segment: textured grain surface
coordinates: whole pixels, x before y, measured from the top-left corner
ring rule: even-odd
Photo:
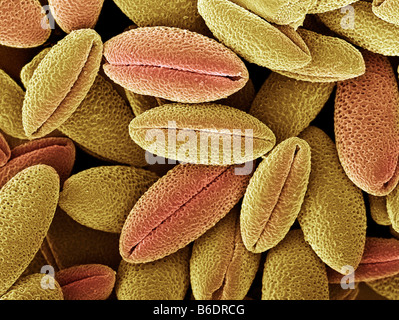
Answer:
[[[213,39],[184,29],[165,27],[144,27],[127,31],[107,41],[104,46],[104,55],[107,61],[103,66],[106,74],[115,82],[125,88],[138,94],[154,96],[178,102],[194,103],[207,102],[225,98],[241,89],[248,81],[248,71],[242,60],[232,51]]]
[[[107,232],[120,233],[126,218],[137,201],[144,193],[158,178],[156,174],[146,170],[133,167],[123,166],[101,166],[82,171],[72,176],[64,183],[62,192],[60,193],[59,206],[71,217],[77,222],[90,228]]]
[[[327,36],[305,29],[299,27],[298,32],[305,42],[309,49],[313,60],[306,66],[294,70],[282,71],[274,70],[284,75],[298,80],[318,82],[335,82],[358,77],[365,73],[365,64],[361,52],[350,43],[337,37]]]
[[[358,1],[359,0],[317,0],[313,7],[309,8],[309,13],[320,13],[334,10],[339,9]]]
[[[8,163],[4,167],[0,168],[0,188],[8,181],[19,172],[28,167],[39,164],[44,164],[53,167],[59,175],[61,185],[68,178],[73,168],[75,161],[75,147],[72,141],[68,138],[56,137],[51,137],[34,140],[13,148],[11,152],[11,157]]]
[[[191,286],[195,300],[240,300],[244,299],[250,288],[257,272],[261,256],[248,251],[243,244],[240,231],[239,210],[239,206],[235,206],[227,216],[220,221],[212,228],[194,242],[190,264],[190,272]]]
[[[399,187],[397,186],[393,191],[386,196],[386,207],[389,219],[391,223],[393,229],[397,232],[399,232]]]
[[[389,239],[372,237],[367,237],[364,252],[360,263],[355,272],[354,277],[354,282],[366,282],[391,277],[399,273],[399,240],[392,238]],[[327,272],[330,283],[340,283],[342,275],[327,267]]]
[[[37,300],[64,300],[62,290],[60,286],[57,281],[51,282],[54,284],[54,288],[43,289],[41,285],[41,281],[45,275],[41,273],[36,273],[23,277],[19,278],[16,282],[4,295],[0,296],[0,300],[26,300],[30,301]]]
[[[48,0],[53,17],[62,30],[68,33],[72,32],[74,30],[90,28],[94,28],[98,20],[104,1],[105,0]]]
[[[275,134],[277,143],[279,143],[288,138],[297,136],[303,130],[313,121],[327,102],[335,87],[335,83],[319,83],[297,80],[283,76],[275,72],[272,72],[258,91],[249,111],[249,113],[267,125]]]
[[[311,151],[309,146],[305,141],[298,138],[289,138],[281,143],[266,156],[259,165],[250,181],[244,196],[242,206],[240,218],[241,234],[246,248],[251,251],[259,253],[269,250],[278,244],[286,235],[295,221],[301,208],[302,203],[307,189],[311,166]]]
[[[296,229],[289,232],[283,241],[269,251],[265,261],[262,282],[262,300],[328,300],[329,296],[327,272],[324,264],[304,239],[303,233],[300,229]]]
[[[179,250],[198,238],[225,216],[243,196],[251,175],[236,175],[236,166],[211,166],[180,164],[171,170],[150,187],[148,191],[138,200],[127,218],[122,230],[120,240],[120,254],[125,261],[135,263],[143,263],[152,261],[162,258]]]
[[[121,259],[118,248],[119,242],[119,235],[96,230],[84,226],[76,222],[58,207],[52,223],[46,237],[44,245],[41,250],[46,259],[55,263],[54,267],[58,269],[63,269],[82,264],[101,264],[109,266],[116,271]]]
[[[374,14],[372,10],[372,4],[364,1],[358,1],[352,5],[355,13],[355,24],[354,28],[341,28],[341,21],[343,16],[339,9],[317,15],[326,26],[355,45],[359,46],[370,51],[381,54],[385,56],[399,56],[399,43],[397,40],[399,36],[399,26],[392,24],[381,19]]]
[[[2,70],[0,70],[0,127],[2,131],[11,136],[16,138],[23,139],[27,139],[23,126],[22,119],[22,110],[25,93],[19,85],[7,74]]]
[[[147,111],[134,119],[129,126],[130,135],[133,140],[144,149],[154,154],[167,158],[190,163],[223,165],[238,164],[253,160],[267,153],[275,145],[275,137],[272,131],[264,124],[254,117],[240,110],[230,107],[217,104],[168,104]]]
[[[3,134],[0,133],[0,167],[2,167],[7,163],[11,156],[11,151],[7,141]]]
[[[112,162],[126,164],[140,167],[146,165],[144,150],[134,143],[130,137],[128,127],[134,116],[131,110],[124,100],[106,79],[98,75],[87,95],[83,101],[70,118],[65,121],[59,128],[59,130],[78,144],[83,148],[95,156]]]
[[[197,0],[113,0],[121,10],[124,13],[139,27],[156,26],[165,26],[186,29],[204,34],[208,34],[209,32],[203,20],[199,14],[197,8]]]
[[[258,16],[228,0],[198,0],[198,10],[215,37],[247,61],[268,68],[278,70],[289,70],[303,67],[311,61],[311,56],[308,48],[299,35],[291,28],[280,28],[269,23]]]
[[[382,279],[366,282],[367,285],[372,288],[375,292],[384,297],[385,297],[390,300],[399,300],[399,275],[394,275],[396,276],[389,277]]]
[[[335,104],[334,122],[335,126],[335,137],[340,161],[348,177],[360,188],[370,194],[378,196],[385,196],[394,189],[399,180],[398,160],[399,156],[399,91],[395,74],[388,58],[364,50],[363,54],[366,65],[366,72],[363,76],[353,79],[338,83]]]
[[[103,47],[101,38],[94,30],[88,29],[83,29],[72,32],[56,44],[43,59],[35,70],[29,82],[24,101],[22,113],[22,119],[25,132],[28,137],[33,138],[37,138],[42,137],[56,129],[71,116],[85,97],[93,83],[100,67]]]
[[[58,271],[55,275],[55,278],[61,287],[63,292],[64,300],[106,300],[111,294],[115,284],[116,277],[116,273],[114,270],[107,266],[99,264],[88,264],[84,265],[79,265]]]
[[[397,25],[399,25],[399,2],[395,0],[374,0],[373,3],[372,10],[375,15],[381,19],[390,23]]]
[[[308,188],[305,197],[298,219],[306,240],[323,262],[336,271],[343,272],[343,266],[352,266],[355,270],[360,262],[364,249],[366,238],[366,210],[362,192],[347,177],[340,163],[335,145],[331,139],[320,129],[316,127],[309,127],[298,136],[305,140],[311,146],[311,171]]]
[[[315,4],[317,0],[276,0],[270,1],[266,0],[233,0],[231,1],[247,9],[263,18],[272,23],[283,25],[294,23],[298,23],[298,21],[302,21],[305,16],[310,8]]]
[[[15,176],[6,184],[0,189],[0,231],[1,235],[0,244],[0,295],[5,293],[23,272],[33,259],[40,247],[52,221],[58,200],[60,183],[58,175],[54,169],[45,165],[37,165],[28,168],[22,171]]]
[[[118,300],[183,300],[189,287],[190,280],[189,271],[190,247],[186,246],[175,253],[153,262],[138,264],[132,264],[122,260],[118,269],[115,290]]]
[[[379,197],[371,195],[368,195],[368,199],[370,207],[370,213],[372,218],[374,222],[380,225],[387,226],[391,225],[391,221],[389,215],[388,216],[387,203],[387,198],[385,197]]]
[[[7,46],[21,48],[27,48],[40,46],[49,38],[51,31],[48,20],[44,13],[38,0],[2,0],[0,3],[0,44]]]
[[[20,74],[21,81],[25,88],[27,88],[30,80],[32,77],[34,72],[40,63],[47,54],[51,49],[51,47],[47,47],[34,56],[33,59],[22,68]]]

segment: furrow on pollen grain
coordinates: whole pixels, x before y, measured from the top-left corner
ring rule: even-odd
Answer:
[[[186,206],[196,197],[203,193],[205,189],[209,188],[212,184],[216,182],[220,176],[222,176],[228,169],[229,171],[229,167],[228,167],[224,170],[211,181],[201,188],[197,193],[193,195],[185,202],[178,207],[175,211],[171,212],[169,216],[167,217],[151,230],[147,235],[143,236],[141,240],[137,241],[137,244],[133,246],[132,247],[129,252],[129,257],[133,252],[136,248],[141,242],[143,240],[154,232],[158,227],[166,222],[177,212],[182,208]]]

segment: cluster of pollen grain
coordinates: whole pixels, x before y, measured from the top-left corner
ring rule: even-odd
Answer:
[[[396,58],[399,54],[399,0],[0,0],[0,300],[356,300],[365,295],[364,288],[387,299],[399,300],[399,95]],[[161,306],[158,313],[171,312]]]

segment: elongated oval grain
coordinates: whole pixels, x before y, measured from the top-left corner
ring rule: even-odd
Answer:
[[[83,100],[91,87],[99,70],[102,54],[103,47],[101,38],[94,30],[88,29],[83,29],[72,32],[56,44],[43,59],[35,70],[29,83],[25,96],[22,113],[22,119],[25,132],[28,137],[33,138],[37,138],[42,137],[56,129],[69,118]]]
[[[399,300],[399,274],[396,275],[391,277],[370,281],[365,283],[377,293],[382,296],[390,300]]]
[[[372,218],[374,222],[380,225],[386,226],[390,226],[391,225],[391,221],[388,213],[387,206],[387,197],[379,197],[371,195],[368,195],[368,199],[370,208],[370,213]]]
[[[141,167],[146,165],[144,150],[131,140],[129,133],[129,125],[134,116],[131,110],[124,100],[106,79],[102,76],[98,75],[84,100],[76,110],[58,129],[64,134],[70,138],[87,151],[99,158],[104,159],[110,162],[125,164]]]
[[[287,25],[298,21],[304,18],[310,8],[314,5],[317,0],[306,0],[302,1],[292,0],[275,0],[271,1],[265,0],[231,0],[235,3],[258,15],[263,18],[272,23],[283,25]]]
[[[20,172],[1,188],[0,193],[0,206],[1,210],[0,219],[0,231],[1,235],[0,242],[0,295],[5,293],[24,271],[34,257],[40,247],[52,221],[55,212],[59,194],[59,177],[54,169],[46,165],[37,165],[28,168]]]
[[[149,171],[133,167],[123,166],[101,166],[82,171],[72,176],[64,183],[62,192],[60,193],[59,206],[71,217],[79,223],[88,227],[105,232],[120,233],[126,218],[137,201],[151,185],[158,180],[157,175]]]
[[[187,246],[168,256],[153,262],[140,264],[133,264],[122,260],[118,268],[115,289],[118,300],[183,300],[189,287],[190,281],[189,271],[190,247]]]
[[[64,300],[62,290],[58,282],[53,279],[51,281],[51,288],[50,286],[50,281],[46,282],[50,287],[43,289],[42,284],[43,278],[46,274],[38,273],[33,274],[19,278],[4,295],[0,296],[0,300],[14,300],[12,301],[21,300]]]
[[[258,91],[249,111],[249,113],[264,123],[272,130],[276,137],[276,142],[279,143],[291,137],[295,137],[313,121],[327,102],[335,87],[335,83],[319,83],[297,80],[283,76],[276,72],[272,72]]]
[[[197,9],[197,0],[181,0],[177,1],[165,0],[114,0],[115,4],[120,8],[122,12],[126,15],[139,27],[160,26],[176,27],[204,34],[209,33],[206,26]]]
[[[112,80],[123,87],[136,93],[158,97],[178,102],[193,103],[208,102],[228,97],[242,88],[247,82],[249,77],[247,67],[236,54],[226,47],[211,38],[183,29],[166,27],[144,27],[127,31],[107,41],[104,47],[104,55],[107,61],[104,65],[104,71]]]
[[[303,67],[311,62],[311,56],[309,50],[306,45],[294,30],[288,28],[280,29],[247,10],[228,0],[198,0],[198,11],[216,38],[247,61],[270,69],[281,70],[290,70]]]
[[[295,221],[301,208],[302,203],[306,192],[309,179],[311,164],[311,151],[309,146],[305,141],[298,138],[289,138],[281,143],[264,158],[257,168],[251,179],[244,196],[241,211],[240,219],[241,233],[244,245],[250,251],[258,253],[266,251],[277,245],[286,235]]]
[[[230,213],[198,239],[194,241],[190,263],[190,282],[195,300],[240,300],[244,299],[249,290],[257,272],[260,260],[260,254],[255,254],[247,250],[242,242],[240,230],[239,206],[235,206]]]
[[[297,31],[303,39],[308,47],[312,57],[312,61],[304,67],[293,70],[284,71],[274,70],[285,76],[304,81],[323,82],[334,82],[354,78],[364,74],[365,70],[365,64],[361,52],[350,43],[337,37],[327,36],[306,29],[300,28]]]
[[[390,23],[397,25],[399,25],[399,4],[397,1],[393,0],[374,0],[373,3],[372,10],[375,15],[381,19]]]
[[[316,13],[321,13],[325,12],[339,9],[347,6],[360,0],[317,0],[313,7],[309,8],[309,13],[313,14]]]
[[[17,1],[11,0],[2,0],[0,7],[0,44],[11,47],[24,48],[36,47],[42,45],[49,37],[51,33],[49,22],[38,0],[21,0]]]
[[[62,30],[69,33],[75,30],[90,28],[94,28],[98,20],[101,10],[103,6],[104,0],[49,0],[50,9],[53,16],[55,20]]]
[[[399,26],[387,22],[377,17],[372,10],[372,4],[365,1],[359,1],[351,5],[354,7],[354,28],[342,28],[341,22],[344,15],[338,10],[336,10],[319,14],[317,15],[326,26],[355,45],[359,46],[372,52],[387,56],[399,56],[399,44],[397,40],[399,36]]]
[[[115,284],[116,276],[116,272],[108,266],[99,264],[87,264],[85,265],[79,265],[58,271],[55,275],[55,279],[61,287],[63,294],[65,300],[107,300],[111,294]]]
[[[338,83],[335,104],[335,113],[334,117],[335,135],[338,153],[341,163],[348,177],[360,188],[370,194],[377,196],[383,196],[388,194],[397,186],[399,179],[398,161],[399,157],[399,91],[396,76],[388,58],[364,50],[363,54],[366,65],[366,72],[363,76],[353,79]]]
[[[304,235],[300,229],[296,229],[289,232],[284,239],[275,247],[268,252],[264,266],[262,282],[262,300],[329,300],[328,281],[325,265],[315,253],[310,246],[304,239]]]
[[[41,51],[28,63],[21,69],[20,75],[21,81],[25,88],[27,88],[30,80],[32,77],[34,72],[40,63],[47,54],[51,49],[51,47],[47,47]]]
[[[350,266],[355,270],[359,264],[365,247],[367,222],[366,215],[366,210],[362,192],[349,180],[340,164],[335,144],[321,129],[312,126],[304,130],[298,137],[307,141],[311,148],[311,170],[308,188],[298,218],[299,223],[303,231],[305,239],[324,263],[338,272],[345,272],[342,267]]]
[[[185,164],[180,164],[171,170],[150,187],[147,191],[136,203],[126,220],[121,233],[120,242],[120,253],[123,259],[132,263],[141,263],[150,262],[162,258],[179,250],[198,238],[225,216],[243,196],[252,174],[236,175],[237,166],[209,166]]]
[[[22,108],[25,94],[21,87],[6,73],[0,69],[0,127],[2,131],[11,136],[16,138],[23,139],[27,139],[26,135],[24,131],[22,120]]]
[[[0,133],[0,167],[2,167],[7,163],[11,156],[11,152],[10,147],[6,139],[3,134]]]
[[[389,239],[372,237],[367,237],[364,252],[361,261],[354,274],[354,282],[366,282],[391,277],[399,273],[399,240],[392,238]],[[340,284],[343,275],[329,268],[327,268],[327,272],[330,283]]]
[[[73,143],[70,139],[61,137],[49,137],[31,141],[16,147],[11,152],[11,156],[9,162],[4,167],[0,168],[0,188],[14,176],[19,172],[28,167],[39,164],[44,164],[53,167],[59,175],[61,185],[69,177],[75,163],[75,147]]]
[[[167,158],[190,163],[210,165],[224,165],[239,164],[254,160],[270,151],[275,144],[275,137],[272,131],[262,122],[250,115],[240,110],[231,107],[215,104],[168,104],[147,111],[132,120],[129,126],[130,137],[144,149],[154,154]]]

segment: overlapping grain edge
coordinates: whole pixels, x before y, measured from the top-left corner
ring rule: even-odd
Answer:
[[[61,287],[63,294],[65,300],[107,300],[113,291],[116,279],[116,272],[108,266],[99,264],[88,264],[84,265],[78,265],[63,269],[55,273],[55,279]]]
[[[115,292],[118,300],[184,300],[190,283],[189,268],[189,262],[191,250],[190,246],[186,246],[178,251],[161,259],[153,262],[138,264],[133,264],[122,260],[117,271],[117,277],[115,287]]]
[[[25,93],[19,85],[6,73],[0,69],[0,86],[1,90],[0,99],[0,127],[3,132],[15,138],[23,139],[27,139],[23,126],[22,119],[22,110]]]
[[[11,152],[10,147],[6,139],[3,134],[0,133],[0,167],[3,167],[7,163],[11,156]]]
[[[222,165],[241,164],[256,159],[270,151],[275,144],[275,137],[272,131],[261,121],[243,111],[230,107],[213,103],[203,104],[176,104],[165,105],[148,110],[132,120],[129,126],[129,132],[132,139],[140,146],[151,153],[166,158],[191,163],[209,165]]]
[[[366,231],[367,225],[366,208],[361,190],[354,185],[346,175],[340,163],[335,145],[329,136],[319,128],[312,126],[304,130],[298,137],[308,142],[311,148],[311,170],[307,192],[298,217],[298,221],[303,231],[305,239],[322,260],[326,264],[337,272],[344,273],[343,266],[351,266],[355,271],[361,260],[366,240]]]
[[[34,72],[40,63],[47,54],[51,49],[51,47],[46,47],[48,48],[45,48],[36,55],[33,58],[33,59],[22,68],[20,74],[21,81],[25,88],[27,88],[30,80],[32,77]]]
[[[242,242],[240,228],[240,210],[239,206],[235,206],[229,213],[212,228],[195,241],[193,247],[190,262],[190,281],[193,294],[196,300],[243,300],[248,292],[256,275],[259,265],[261,256],[247,250]]]
[[[313,7],[317,0],[306,0],[304,1],[288,0],[266,1],[262,0],[231,0],[235,3],[263,18],[271,23],[282,25],[287,25],[291,24],[300,23],[304,18],[308,12],[309,8]]]
[[[328,0],[317,0],[315,4],[310,8],[308,13],[312,14],[319,13],[336,10],[347,6],[360,0],[332,0],[334,1]]]
[[[282,241],[268,252],[264,266],[262,281],[262,300],[329,300],[329,290],[327,274],[325,265],[312,249],[310,245],[305,241],[303,233],[300,229],[295,229],[290,231]]]
[[[300,27],[297,31],[305,42],[309,49],[312,57],[312,61],[304,67],[286,71],[274,70],[285,76],[293,78],[297,80],[316,82],[335,82],[355,78],[365,73],[365,64],[361,52],[354,46],[350,43],[337,37],[323,35]]]
[[[258,16],[238,5],[228,0],[198,0],[198,9],[200,14],[204,19],[208,27],[216,38],[247,61],[270,69],[281,70],[290,70],[300,68],[310,63],[312,59],[310,52],[306,45],[300,36],[296,33],[294,29],[288,26],[276,26],[269,23]]]
[[[103,6],[104,0],[48,0],[49,4],[52,15],[57,23],[64,32],[69,33],[75,30],[90,28],[94,28],[97,22]]]
[[[210,166],[186,164],[179,164],[151,186],[147,191],[136,203],[126,220],[120,236],[120,254],[125,261],[133,263],[145,263],[160,259],[179,250],[198,238],[224,217],[238,202],[243,196],[252,173],[237,174],[237,170],[243,169],[238,166]]]
[[[101,166],[85,170],[73,175],[64,183],[63,188],[60,194],[59,203],[60,208],[76,221],[81,224],[87,227],[105,232],[120,233],[127,217],[134,205],[150,186],[158,180],[158,176],[150,171],[144,169],[127,166]]]
[[[95,230],[84,226],[78,223],[70,217],[58,207],[51,225],[40,249],[47,261],[57,270],[68,268],[76,265],[89,264],[101,264],[106,265],[116,270],[120,262],[121,258],[119,254],[119,235],[111,233]]]
[[[185,29],[207,35],[210,33],[198,12],[197,5],[197,0],[183,0],[178,2],[167,0],[114,0],[115,4],[120,8],[122,12],[132,20],[138,27],[160,26],[175,27]]]
[[[356,282],[366,282],[391,277],[399,273],[399,240],[392,238],[387,238],[367,237],[364,252],[361,261],[354,274],[353,280]],[[329,283],[340,284],[343,275],[329,268],[327,268],[327,272],[329,280]]]
[[[12,149],[10,159],[6,165],[0,168],[0,188],[14,176],[19,172],[28,167],[39,164],[44,164],[53,167],[57,172],[60,178],[60,184],[63,184],[66,179],[70,176],[75,162],[75,147],[73,143],[70,139],[61,137],[48,137],[27,142]]]
[[[399,25],[399,4],[397,1],[393,0],[374,0],[373,3],[372,10],[375,15],[381,19],[390,23],[397,25]]]
[[[40,247],[52,221],[58,201],[60,184],[58,175],[54,169],[46,165],[37,165],[28,168],[20,172],[9,181],[0,191],[0,206],[2,210],[0,218],[1,222],[0,232],[2,235],[0,242],[0,295],[4,294],[25,270],[33,259]]]
[[[76,110],[58,129],[85,150],[97,158],[104,159],[110,162],[130,165],[140,167],[147,165],[145,158],[145,151],[136,144],[130,137],[128,128],[130,123],[134,118],[134,114],[125,101],[104,77],[98,75],[95,80],[93,85],[85,98]]]
[[[329,300],[354,300],[358,297],[360,290],[358,282],[354,284],[354,289],[351,288],[345,289],[342,288],[341,284],[331,284],[330,282],[329,287]]]
[[[340,10],[336,10],[324,13],[318,14],[318,16],[325,25],[333,31],[353,44],[373,52],[386,56],[399,56],[399,43],[396,41],[399,36],[399,26],[392,24],[381,19],[374,14],[372,10],[372,3],[361,1],[352,4],[355,15],[354,18],[355,23],[353,28],[342,28],[341,23],[343,16]]]
[[[38,0],[22,0],[18,1],[10,0],[2,0],[0,8],[0,44],[6,46],[18,48],[26,48],[37,47],[45,43],[50,36],[51,31],[48,19],[46,16],[41,4]]]
[[[124,88],[139,94],[152,96],[183,103],[198,103],[214,101],[228,97],[244,87],[249,77],[247,68],[243,61],[232,51],[214,39],[183,29],[167,27],[141,27],[124,32],[107,41],[104,46],[104,54],[106,61],[103,68],[108,77]]]
[[[93,29],[83,29],[72,32],[57,43],[45,56],[35,70],[29,82],[26,92],[22,110],[22,120],[24,129],[27,136],[32,139],[42,137],[56,129],[71,116],[83,100],[93,84],[99,70],[102,56],[103,45],[100,36]]]
[[[380,295],[390,300],[399,300],[399,275],[395,275],[395,276],[385,278],[371,281],[367,282],[365,282],[370,288]]]
[[[399,187],[397,186],[393,191],[386,196],[386,208],[391,225],[394,231],[399,232]]]
[[[389,226],[391,225],[391,221],[388,213],[387,206],[387,198],[385,197],[379,197],[371,195],[367,195],[370,208],[370,213],[371,217],[375,223],[376,223],[383,226]]]
[[[314,120],[326,103],[331,95],[336,83],[320,83],[297,80],[283,76],[276,72],[272,72],[265,81],[257,93],[253,102],[249,110],[249,114],[260,120],[264,123],[272,130],[276,137],[276,142],[279,143],[291,137],[295,137],[303,130]]]
[[[38,300],[64,300],[62,290],[58,282],[52,278],[51,280],[43,279],[45,277],[49,277],[42,273],[35,273],[20,278],[14,283],[6,293],[0,296],[0,300],[10,300],[14,301],[21,300],[29,301]],[[44,288],[41,286],[49,286]]]
[[[339,158],[344,170],[353,183],[369,194],[377,196],[384,196],[390,193],[398,184],[399,178],[398,160],[399,156],[399,130],[398,126],[399,120],[399,93],[397,81],[394,71],[388,58],[368,51],[362,51],[366,65],[366,73],[359,77],[338,83],[335,101],[334,121],[335,137]]]
[[[279,144],[264,158],[257,168],[251,179],[244,196],[241,209],[240,219],[241,233],[244,245],[249,251],[257,253],[264,252],[276,246],[286,235],[296,220],[302,204],[307,189],[311,166],[311,151],[309,145],[303,140],[294,137],[286,140]]]

